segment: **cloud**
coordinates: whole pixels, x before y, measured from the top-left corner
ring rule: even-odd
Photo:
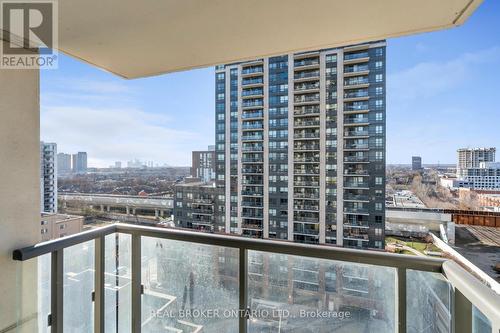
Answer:
[[[161,115],[148,113],[137,109],[127,109],[95,108],[67,106],[63,107],[49,107],[42,109],[41,126],[41,135],[44,140],[58,143],[58,151],[71,153],[78,151],[87,151],[91,162],[98,164],[93,166],[107,167],[115,161],[123,161],[136,158],[174,165],[189,165],[190,151],[194,149],[190,146],[193,141],[201,141],[201,137],[196,133],[168,128],[169,118]]]
[[[450,90],[466,81],[472,74],[475,66],[497,61],[500,56],[500,47],[494,47],[492,48],[472,53],[466,53],[454,59],[443,62],[423,62],[411,67],[392,74],[388,73],[387,84],[387,89],[388,97],[395,106],[401,106],[415,101],[433,97]]]

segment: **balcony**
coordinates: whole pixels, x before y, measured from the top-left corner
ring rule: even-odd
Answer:
[[[294,66],[295,68],[302,67],[310,67],[308,66],[314,67],[319,66],[319,59],[320,58],[316,57],[314,58],[313,58],[297,60],[294,61]]]
[[[261,75],[263,72],[263,67],[261,66],[256,66],[254,67],[248,67],[241,70],[241,73],[242,77],[246,77],[254,75]]]
[[[319,119],[317,120],[299,120],[294,122],[294,126],[297,127],[319,127],[320,123]],[[305,119],[303,118],[298,118],[301,119]]]
[[[359,182],[347,181],[344,183],[344,187],[347,188],[358,188],[367,189],[369,188],[369,184],[366,182]],[[364,179],[366,179],[365,177]]]
[[[263,139],[263,135],[244,135],[241,137],[242,141],[262,141]]]
[[[478,316],[487,316],[493,329],[499,326],[500,298],[454,262],[447,260],[332,247],[292,243],[124,224],[116,224],[57,240],[14,251],[13,259],[29,263],[37,260],[43,283],[38,286],[43,302],[38,303],[41,322],[50,314],[52,332],[115,330],[118,323],[121,331],[146,332],[158,332],[158,327],[167,328],[171,331],[194,332],[243,332],[260,331],[262,325],[272,323],[302,331],[313,328],[319,332],[323,326],[357,332],[357,327],[378,327],[384,332],[413,332],[416,327],[436,324],[438,316],[445,321],[438,321],[448,331],[453,324],[465,319],[470,322]],[[353,310],[356,320],[332,321],[327,318],[300,320],[290,317],[285,321],[281,316],[263,319],[256,315],[248,316],[242,309],[259,310],[266,304],[272,304],[273,308],[299,313],[306,311],[328,311],[319,303],[302,303],[299,298],[288,299],[288,285],[310,270],[309,266],[313,267],[312,278],[324,271],[338,272],[333,276],[343,277],[340,286],[344,295],[339,306]],[[236,315],[214,316],[209,319],[194,316],[185,318],[178,311],[186,295],[196,294],[193,306],[197,309],[227,309]],[[293,275],[279,283],[277,272],[263,267],[276,267],[284,265],[289,267]],[[277,295],[283,294],[283,301],[269,303],[268,290],[261,289],[263,279],[270,282],[268,287]],[[346,235],[346,239],[367,240],[365,235],[354,233]],[[318,289],[315,297],[328,297],[328,291]],[[296,283],[296,292],[309,292],[306,287]],[[376,309],[379,315],[375,318],[363,314]],[[241,226],[260,229],[259,223]],[[250,273],[260,266],[258,278]],[[363,268],[364,275],[358,275],[358,268]],[[347,297],[353,293],[362,298]],[[298,233],[306,231],[295,228]]]
[[[360,207],[348,206],[346,207],[344,207],[344,213],[347,214],[364,215],[368,215],[369,213],[368,209]]]
[[[263,112],[261,111],[257,111],[259,112],[243,112],[242,115],[242,119],[259,119],[263,118]]]
[[[304,140],[305,139],[319,139],[320,137],[320,133],[318,132],[297,132],[299,133],[294,133],[294,139]]]
[[[344,135],[346,138],[353,137],[360,137],[369,136],[369,134],[368,130],[355,130],[351,131],[348,131],[344,133]]]
[[[250,89],[246,90],[243,90],[242,93],[242,98],[260,97],[263,96],[263,90],[261,89]]]
[[[294,110],[294,116],[306,116],[319,114],[320,110],[319,106],[314,105],[312,106],[307,106],[295,107]]]
[[[317,70],[313,70],[315,71],[309,71],[297,72],[294,74],[294,78],[295,80],[314,79],[319,79],[319,71]]]
[[[242,129],[245,130],[250,130],[263,129],[263,127],[264,127],[262,122],[243,122],[242,125]]]
[[[295,192],[293,196],[294,198],[303,199],[308,199],[319,200],[319,193],[303,192]]]
[[[367,156],[345,156],[344,158],[344,162],[349,163],[368,163],[369,161],[369,157]]]
[[[344,194],[344,201],[348,201],[365,202],[369,202],[370,198],[368,195],[360,194],[353,194],[348,193]]]
[[[246,86],[261,85],[263,84],[263,78],[261,77],[257,77],[259,78],[243,78],[242,81],[242,86]]]
[[[319,103],[320,98],[319,94],[308,94],[306,95],[301,95],[295,96],[294,100],[295,104],[317,103]]]
[[[242,151],[245,152],[262,152],[263,150],[263,146],[258,144],[256,145],[243,145],[242,147]]]
[[[295,92],[301,92],[318,90],[320,87],[320,86],[319,82],[317,82],[311,83],[307,82],[305,83],[301,83],[295,84],[294,89]]]
[[[244,100],[242,103],[242,108],[246,108],[246,109],[250,108],[261,107],[263,106],[263,102],[262,99],[247,99],[249,100]]]
[[[368,86],[369,84],[369,82],[368,77],[352,77],[354,78],[349,78],[345,80],[344,81],[344,88],[347,89],[363,88]]]
[[[367,125],[369,124],[369,120],[368,117],[356,117],[354,118],[345,118],[344,120],[344,124],[347,125],[357,126],[362,125]],[[349,109],[348,111],[350,111]]]

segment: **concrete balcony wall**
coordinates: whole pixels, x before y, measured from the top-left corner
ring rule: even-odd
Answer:
[[[0,69],[0,172],[2,176],[0,190],[0,282],[0,332],[16,331],[16,325],[19,332],[36,332],[36,295],[37,275],[36,260],[20,264],[12,260],[12,251],[18,247],[34,244],[40,241],[40,165],[40,156],[39,70],[11,70]]]

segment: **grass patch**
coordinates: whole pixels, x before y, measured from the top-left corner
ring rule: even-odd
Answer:
[[[424,253],[424,251],[441,252],[441,250],[433,244],[431,243],[427,243],[417,240],[403,240],[398,238],[392,237],[386,237],[385,239],[385,243],[386,245],[390,243],[395,243],[407,246],[412,248],[422,253]],[[400,253],[407,254],[412,254],[411,252],[404,250]]]

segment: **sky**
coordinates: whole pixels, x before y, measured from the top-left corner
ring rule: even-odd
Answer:
[[[57,142],[59,152],[72,153],[86,150],[90,167],[107,167],[117,161],[125,162],[135,158],[175,166],[191,165],[191,150],[202,150],[214,142],[214,68],[208,68],[163,75],[145,79],[125,80],[81,62],[61,55],[58,70],[41,70],[41,139],[48,142]],[[486,0],[462,27],[387,40],[387,164],[410,164],[412,155],[422,156],[424,163],[456,163],[456,149],[463,147],[493,146],[500,149],[500,105],[496,98],[500,93],[500,1]]]

